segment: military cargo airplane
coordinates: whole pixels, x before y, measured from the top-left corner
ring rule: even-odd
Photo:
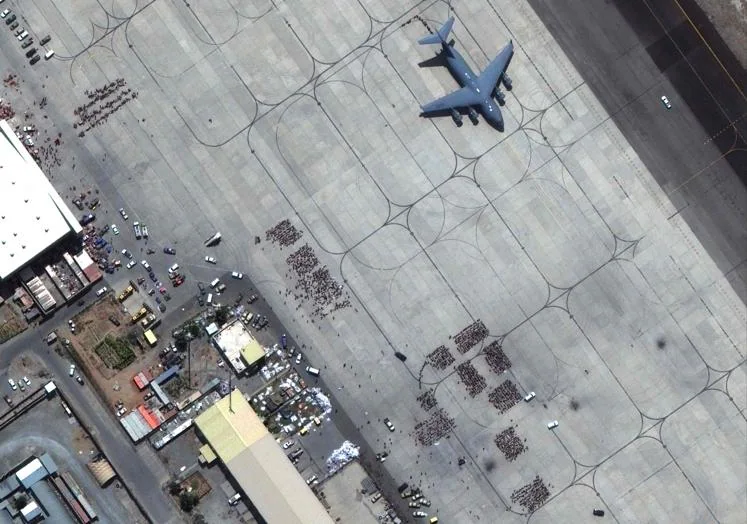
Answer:
[[[499,131],[504,131],[504,122],[499,105],[505,105],[505,96],[498,87],[501,82],[507,91],[512,89],[512,82],[506,72],[514,52],[512,40],[506,45],[479,76],[474,73],[460,54],[454,48],[454,42],[448,42],[447,38],[453,26],[454,18],[450,17],[436,34],[432,34],[417,40],[420,45],[435,44],[442,44],[442,55],[451,74],[462,87],[443,97],[422,106],[421,116],[427,117],[450,114],[457,126],[462,126],[462,112],[466,112],[473,125],[478,125],[478,108],[487,122]]]

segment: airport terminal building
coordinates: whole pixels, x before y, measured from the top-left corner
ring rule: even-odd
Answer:
[[[29,153],[9,124],[3,120],[0,124],[0,193],[2,200],[0,207],[0,281],[6,280],[43,253],[69,235],[78,235],[82,230],[81,225]]]

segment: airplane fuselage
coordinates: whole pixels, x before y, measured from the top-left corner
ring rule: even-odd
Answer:
[[[474,91],[482,97],[482,102],[477,106],[485,119],[488,123],[500,131],[504,131],[504,124],[501,112],[496,102],[492,97],[492,92],[482,93],[477,83],[478,76],[473,72],[459,52],[451,45],[444,43],[443,46],[447,67],[452,75],[462,87],[468,87]]]

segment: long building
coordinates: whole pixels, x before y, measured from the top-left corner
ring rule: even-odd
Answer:
[[[82,230],[81,225],[21,142],[9,124],[3,120],[0,124],[0,216],[0,282],[9,277],[69,234],[79,234]]]
[[[258,417],[240,391],[234,390],[231,394],[220,400],[195,419],[195,425],[202,436],[265,522],[269,524],[332,524],[333,520]]]

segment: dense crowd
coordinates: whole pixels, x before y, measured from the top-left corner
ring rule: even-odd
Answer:
[[[0,120],[9,120],[11,119],[16,115],[9,102],[4,101],[0,101]]]
[[[455,421],[447,414],[443,408],[439,408],[431,414],[429,418],[417,424],[414,429],[414,435],[417,443],[424,446],[429,446],[434,444],[439,441],[455,428]]]
[[[483,377],[470,362],[465,362],[457,366],[457,373],[461,382],[464,384],[470,397],[474,398],[484,390],[487,386],[486,380]]]
[[[484,350],[488,367],[496,374],[500,374],[511,368],[511,363],[510,361],[503,351],[501,345],[498,341],[494,341],[487,346]]]
[[[516,404],[521,398],[521,396],[515,384],[509,380],[506,380],[492,391],[489,394],[488,399],[491,404],[502,413],[506,412]]]
[[[482,321],[478,319],[470,325],[465,328],[453,338],[459,352],[463,354],[481,342],[487,337],[489,333]]]
[[[532,482],[514,491],[511,496],[512,502],[518,503],[529,512],[533,512],[537,509],[548,499],[550,494],[549,490],[540,477],[536,476]]]
[[[429,411],[438,405],[438,403],[433,390],[429,389],[416,398],[420,404],[421,408],[425,411]]]
[[[289,219],[285,219],[266,231],[266,240],[279,244],[282,247],[287,247],[293,244],[301,238],[303,232],[294,227]]]
[[[97,88],[92,91],[86,90],[85,93],[90,101],[78,107],[74,111],[76,121],[73,126],[75,128],[83,128],[78,135],[80,137],[84,136],[86,131],[90,130],[105,122],[109,116],[117,111],[127,103],[137,98],[138,93],[126,87],[126,82],[123,78],[119,78],[100,88]]]
[[[326,266],[321,266],[313,250],[309,245],[305,244],[286,258],[286,262],[294,272],[297,282],[292,291],[294,298],[300,301],[311,302],[313,306],[313,314],[321,318],[338,310],[350,307],[351,303],[342,285],[333,278]],[[269,239],[282,245],[289,245],[282,242],[290,242],[291,238],[300,239],[300,233],[286,220],[267,232]],[[279,227],[286,221],[288,226]]]
[[[516,433],[514,427],[510,427],[497,435],[494,440],[497,447],[501,451],[508,462],[512,462],[521,454],[526,450],[524,443],[526,439],[522,440]]]
[[[455,362],[455,359],[447,347],[443,345],[438,347],[426,357],[427,362],[433,367],[438,370],[443,370]]]

